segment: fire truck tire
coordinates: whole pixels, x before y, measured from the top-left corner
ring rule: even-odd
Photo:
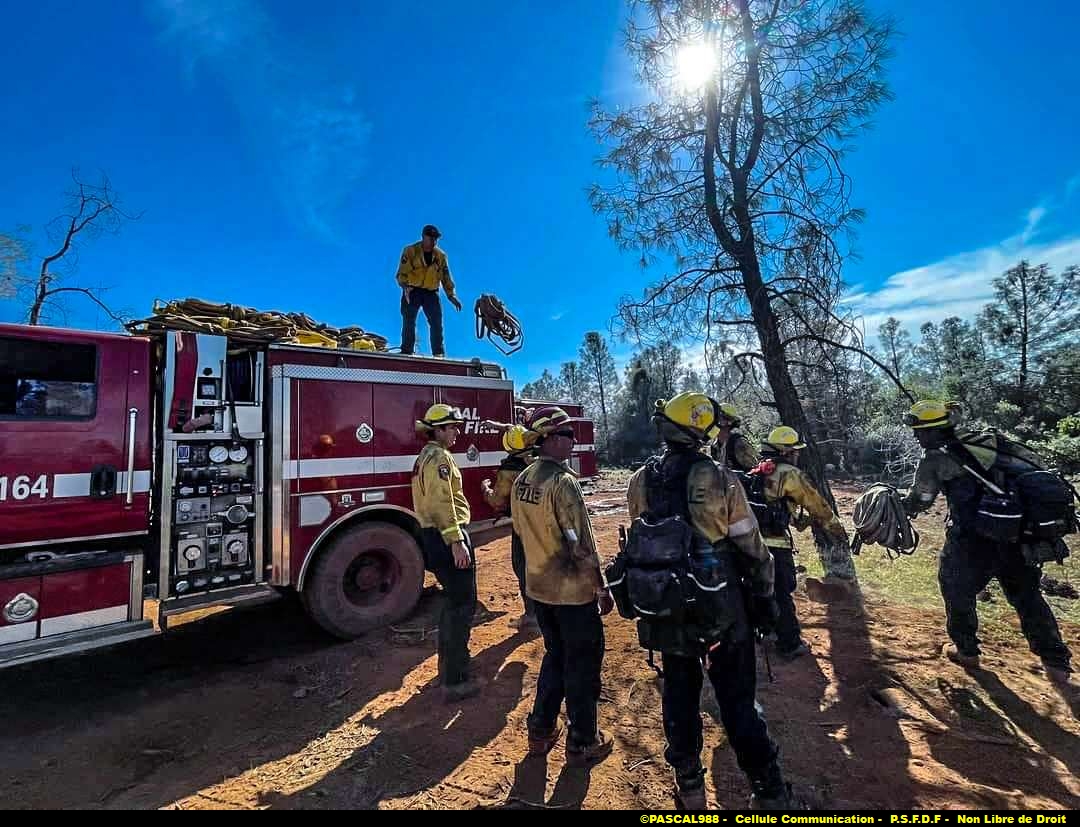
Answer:
[[[402,619],[414,609],[422,593],[425,571],[421,550],[414,537],[400,527],[384,522],[367,522],[349,528],[330,540],[313,563],[313,570],[303,590],[302,598],[307,611],[320,626],[335,636],[350,639]]]

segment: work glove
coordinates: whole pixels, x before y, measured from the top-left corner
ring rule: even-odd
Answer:
[[[776,626],[779,616],[779,610],[775,599],[771,596],[754,595],[751,600],[750,609],[750,622],[756,633],[762,637],[766,637],[775,631]]]
[[[462,305],[459,299],[455,296],[448,296],[448,300],[458,311],[462,311]]]
[[[615,605],[613,597],[611,593],[608,589],[604,588],[597,591],[597,602],[599,614],[602,616],[610,613]]]

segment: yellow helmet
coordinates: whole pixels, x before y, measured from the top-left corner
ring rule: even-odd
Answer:
[[[798,432],[789,426],[782,425],[773,429],[768,435],[765,441],[765,445],[779,451],[801,449],[806,447],[805,443],[801,442]]]
[[[723,415],[719,403],[700,392],[683,392],[667,400],[658,400],[656,404],[659,415],[695,437],[706,442],[715,438],[719,430],[718,423]]]
[[[461,415],[458,409],[443,403],[436,403],[428,408],[422,420],[415,421],[416,430],[430,430],[436,427],[452,424],[462,424],[466,421]]]
[[[730,423],[730,427],[735,428],[739,427],[741,423],[741,419],[734,404],[727,402],[720,402],[718,405],[723,418],[727,419]]]
[[[531,448],[536,436],[535,432],[529,432],[523,425],[515,425],[503,432],[502,439],[502,445],[504,450],[508,453],[519,453]]]
[[[904,424],[914,429],[920,429],[949,427],[953,424],[950,409],[946,403],[936,400],[920,400],[913,405],[903,417]]]

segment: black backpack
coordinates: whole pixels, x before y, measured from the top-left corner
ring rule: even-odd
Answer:
[[[762,534],[770,536],[782,536],[786,534],[790,525],[791,513],[786,499],[770,502],[766,496],[767,475],[755,469],[747,472],[735,472],[743,487],[747,500],[756,519]]]
[[[1027,447],[995,434],[997,455],[990,469],[984,470],[968,448],[979,444],[959,440],[948,445],[946,449],[980,485],[984,492],[979,500],[972,528],[979,536],[997,543],[1056,543],[1069,534],[1076,532],[1078,527],[1075,505],[1076,491],[1058,472],[1039,467],[1034,460],[1024,456],[1025,452],[1036,455]]]
[[[604,574],[620,615],[629,619],[694,625],[714,631],[734,624],[737,610],[735,603],[740,584],[726,549],[718,550],[692,527],[686,496],[687,478],[694,464],[701,461],[710,462],[709,458],[693,452],[682,452],[664,458],[654,457],[647,464],[645,470],[649,509],[633,521],[628,531],[620,530],[620,552]]]

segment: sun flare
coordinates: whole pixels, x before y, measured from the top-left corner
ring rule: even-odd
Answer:
[[[676,71],[678,82],[681,88],[687,91],[700,89],[712,75],[716,66],[716,61],[714,51],[708,43],[695,43],[682,46],[676,54]]]

